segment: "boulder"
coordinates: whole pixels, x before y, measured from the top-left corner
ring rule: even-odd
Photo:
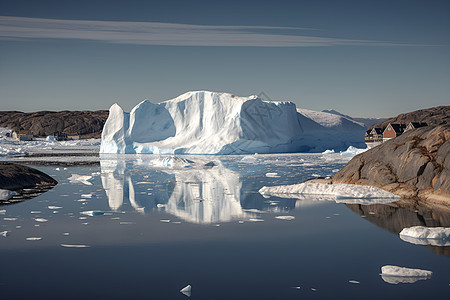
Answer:
[[[7,162],[0,162],[0,189],[13,190],[28,188],[40,188],[51,187],[57,184],[58,182],[48,175],[36,169],[21,165]]]

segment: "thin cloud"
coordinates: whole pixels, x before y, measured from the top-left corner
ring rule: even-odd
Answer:
[[[168,23],[144,22],[98,21],[74,20],[64,20],[20,17],[0,16],[0,40],[18,39],[22,40],[43,39],[73,39],[88,40],[118,44],[151,45],[176,46],[217,46],[240,47],[324,47],[344,45],[350,46],[354,45],[365,46],[409,46],[405,44],[362,40],[355,40],[291,34],[302,30],[315,30],[310,28],[259,26],[229,26],[195,25]],[[287,30],[290,34],[281,34]]]

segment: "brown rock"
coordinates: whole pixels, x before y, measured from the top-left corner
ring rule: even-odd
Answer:
[[[450,124],[436,126],[429,126],[409,131],[396,138],[382,144],[354,157],[348,164],[333,177],[333,183],[345,183],[377,186],[405,198],[416,198],[424,200],[450,204]]]
[[[26,188],[33,188],[37,187],[40,188],[53,186],[57,184],[58,182],[48,175],[36,169],[21,165],[7,162],[0,162],[0,189],[15,190]]]

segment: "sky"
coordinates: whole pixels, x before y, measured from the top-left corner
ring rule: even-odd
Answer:
[[[274,100],[292,101],[299,107],[315,110],[332,109],[356,117],[389,117],[397,114],[440,105],[450,105],[450,1],[343,0],[251,1],[142,1],[130,0],[126,1],[0,0],[0,110],[38,111],[43,110],[90,110],[107,109],[115,102],[128,111],[144,98],[155,103],[171,99],[187,91],[206,90],[231,93],[240,96],[264,93]]]

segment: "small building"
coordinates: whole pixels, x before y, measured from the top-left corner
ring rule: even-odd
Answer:
[[[383,141],[383,129],[381,128],[373,128],[370,130],[366,131],[365,136],[365,142],[368,148],[372,148],[382,143]]]
[[[396,137],[400,135],[405,131],[406,125],[404,124],[398,124],[394,123],[394,124],[389,123],[383,132],[383,141],[387,141],[388,140]]]
[[[70,140],[79,140],[81,139],[80,135],[69,135],[66,137]]]
[[[427,123],[423,122],[410,122],[406,127],[404,131],[406,132],[407,131],[418,128],[428,126]]]
[[[60,141],[64,141],[68,140],[68,137],[66,133],[61,132],[57,131],[56,133],[55,131],[53,137],[54,135],[55,140]]]

